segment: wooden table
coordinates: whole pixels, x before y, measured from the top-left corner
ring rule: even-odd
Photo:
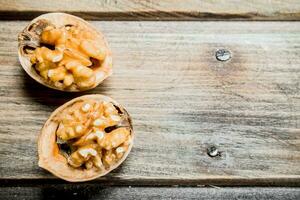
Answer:
[[[231,0],[208,1],[187,0],[142,1],[125,0],[107,1],[86,0],[80,1],[57,0],[53,1],[0,0],[0,169],[0,197],[6,199],[54,198],[59,195],[75,198],[107,199],[156,198],[252,199],[300,199],[300,189],[293,186],[300,186],[300,21],[300,0],[241,1]],[[37,137],[43,124],[53,110],[65,102],[84,94],[104,94],[112,97],[124,105],[132,115],[136,137],[134,148],[126,161],[116,170],[106,176],[84,184],[70,184],[58,179],[37,165]],[[95,89],[88,92],[72,94],[59,92],[37,84],[21,68],[17,55],[17,35],[31,19],[43,13],[55,11],[67,12],[90,20],[93,25],[104,33],[112,49],[114,62],[114,74]],[[230,56],[225,55],[216,57],[216,52],[221,49],[226,50]],[[216,148],[219,154],[214,157],[209,156],[211,148]]]

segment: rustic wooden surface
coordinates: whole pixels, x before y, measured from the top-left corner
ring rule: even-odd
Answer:
[[[50,185],[52,186],[32,187],[8,187],[0,188],[0,195],[2,200],[18,200],[41,199],[45,200],[62,198],[75,200],[80,199],[87,199],[91,200],[102,199],[124,199],[128,200],[133,199],[192,199],[215,200],[258,200],[299,200],[300,196],[300,188],[247,188],[183,188],[165,187],[161,188],[157,187],[102,187],[90,185],[83,185],[85,186],[77,185],[72,187],[63,185]]]
[[[145,0],[140,1],[134,0],[107,0],[103,1],[95,0],[83,0],[79,1],[61,0],[0,0],[0,19],[31,19],[34,17],[46,12],[53,12],[62,11],[71,13],[89,19],[105,20],[109,19],[120,20],[203,20],[279,20],[300,20],[300,5],[299,0],[270,0],[266,1],[258,0],[249,0],[245,1],[235,0],[184,0],[186,1],[176,0],[153,1]]]
[[[36,140],[42,125],[53,110],[63,103],[77,96],[89,93],[99,93],[110,96],[125,106],[133,118],[136,137],[134,148],[128,158],[121,167],[107,176],[96,180],[95,183],[136,185],[144,184],[155,185],[285,185],[300,185],[300,50],[300,22],[112,22],[91,22],[106,35],[114,56],[114,74],[101,85],[92,91],[78,94],[63,93],[46,88],[38,84],[28,77],[20,66],[17,56],[17,35],[28,22],[12,21],[0,21],[0,178],[0,183],[27,182],[44,183],[58,181],[55,177],[37,166],[37,151]],[[226,62],[216,61],[215,52],[218,48],[226,48],[232,52],[232,59]],[[218,157],[212,158],[207,155],[206,148],[214,144],[222,154]]]

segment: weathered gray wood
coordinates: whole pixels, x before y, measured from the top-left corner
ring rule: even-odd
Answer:
[[[136,142],[130,155],[120,168],[98,181],[127,184],[159,184],[168,185],[172,184],[263,185],[300,185],[300,179],[300,59],[300,22],[92,22],[96,27],[104,32],[113,51],[114,65],[114,74],[100,86],[87,93],[101,93],[112,97],[125,106],[132,116],[136,135]],[[2,21],[0,25],[0,165],[0,181],[36,180],[57,179],[37,166],[37,137],[43,124],[52,111],[61,104],[75,97],[86,93],[77,94],[63,93],[48,89],[31,80],[23,71],[17,59],[17,35],[28,22]],[[217,48],[226,48],[232,52],[232,59],[226,62],[217,61],[214,55]],[[207,155],[206,148],[211,145],[216,145],[221,153],[219,157],[212,158]]]
[[[31,19],[36,16],[46,12],[66,12],[78,15],[87,19],[108,20],[114,19],[115,20],[300,20],[300,4],[298,0],[271,0],[267,1],[255,0],[240,1],[234,0],[220,0],[216,1],[206,0],[187,0],[183,1],[179,0],[171,0],[153,1],[143,0],[139,1],[133,0],[108,0],[104,1],[92,0],[83,0],[79,1],[61,0],[0,0],[0,19]]]
[[[90,185],[50,185],[52,186],[34,187],[6,187],[0,188],[0,195],[2,200],[18,200],[20,199],[24,200],[35,199],[59,199],[63,198],[70,199],[87,199],[91,200],[102,199],[127,199],[125,200],[134,199],[194,199],[215,200],[219,199],[226,200],[233,200],[237,199],[242,200],[285,200],[298,200],[300,197],[300,189],[298,188],[243,188],[192,188],[186,187],[182,188],[170,187],[165,187],[161,188],[155,187],[102,187]]]

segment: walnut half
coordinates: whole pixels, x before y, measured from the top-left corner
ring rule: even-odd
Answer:
[[[46,169],[55,175],[63,179],[74,182],[85,181],[97,178],[106,174],[120,165],[128,155],[132,147],[134,136],[131,119],[127,111],[119,104],[110,98],[102,95],[86,95],[74,99],[66,103],[53,112],[45,124],[40,135],[38,142],[39,162],[39,166]]]
[[[66,91],[82,91],[94,88],[105,79],[112,74],[112,61],[111,52],[104,38],[103,34],[95,29],[87,22],[80,18],[68,14],[60,13],[48,13],[40,16],[34,19],[18,36],[19,45],[18,50],[20,63],[26,72],[35,80],[51,88]]]

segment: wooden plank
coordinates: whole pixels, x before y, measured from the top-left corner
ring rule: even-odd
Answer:
[[[217,199],[228,200],[236,199],[243,200],[250,200],[254,199],[267,200],[271,199],[274,200],[298,200],[300,197],[300,188],[264,188],[260,187],[248,188],[205,188],[207,187],[200,188],[182,187],[184,188],[164,187],[160,188],[156,187],[101,187],[93,185],[49,185],[51,186],[33,187],[4,187],[0,188],[0,193],[2,200],[17,200],[21,199],[25,200],[30,199],[55,199],[60,198],[83,199],[91,199],[89,200],[98,199],[137,199],[194,199],[217,200]]]
[[[1,181],[37,181],[58,180],[50,174],[37,166],[37,137],[43,124],[52,111],[61,104],[75,97],[90,93],[99,93],[110,96],[125,106],[132,115],[136,134],[136,140],[133,150],[122,166],[108,175],[95,181],[116,184],[159,184],[163,185],[184,184],[196,185],[200,184],[233,185],[300,185],[300,179],[300,56],[300,22],[92,22],[96,27],[104,32],[112,49],[114,61],[114,74],[100,86],[89,92],[74,94],[58,92],[41,86],[28,77],[21,68],[17,58],[17,34],[28,22],[2,21],[0,25],[0,132],[0,173]],[[232,52],[232,59],[226,62],[216,61],[215,52],[217,48],[226,48]],[[212,158],[207,155],[207,147],[214,145],[221,151],[221,156]]]
[[[87,19],[108,20],[300,20],[300,4],[298,0],[271,0],[267,1],[255,0],[240,1],[234,0],[204,0],[200,1],[196,0],[188,0],[184,1],[176,0],[151,1],[145,0],[140,1],[132,0],[120,0],[108,1],[86,0],[76,1],[62,0],[44,1],[36,0],[0,0],[0,19],[30,19],[46,12],[66,12],[78,15]]]

